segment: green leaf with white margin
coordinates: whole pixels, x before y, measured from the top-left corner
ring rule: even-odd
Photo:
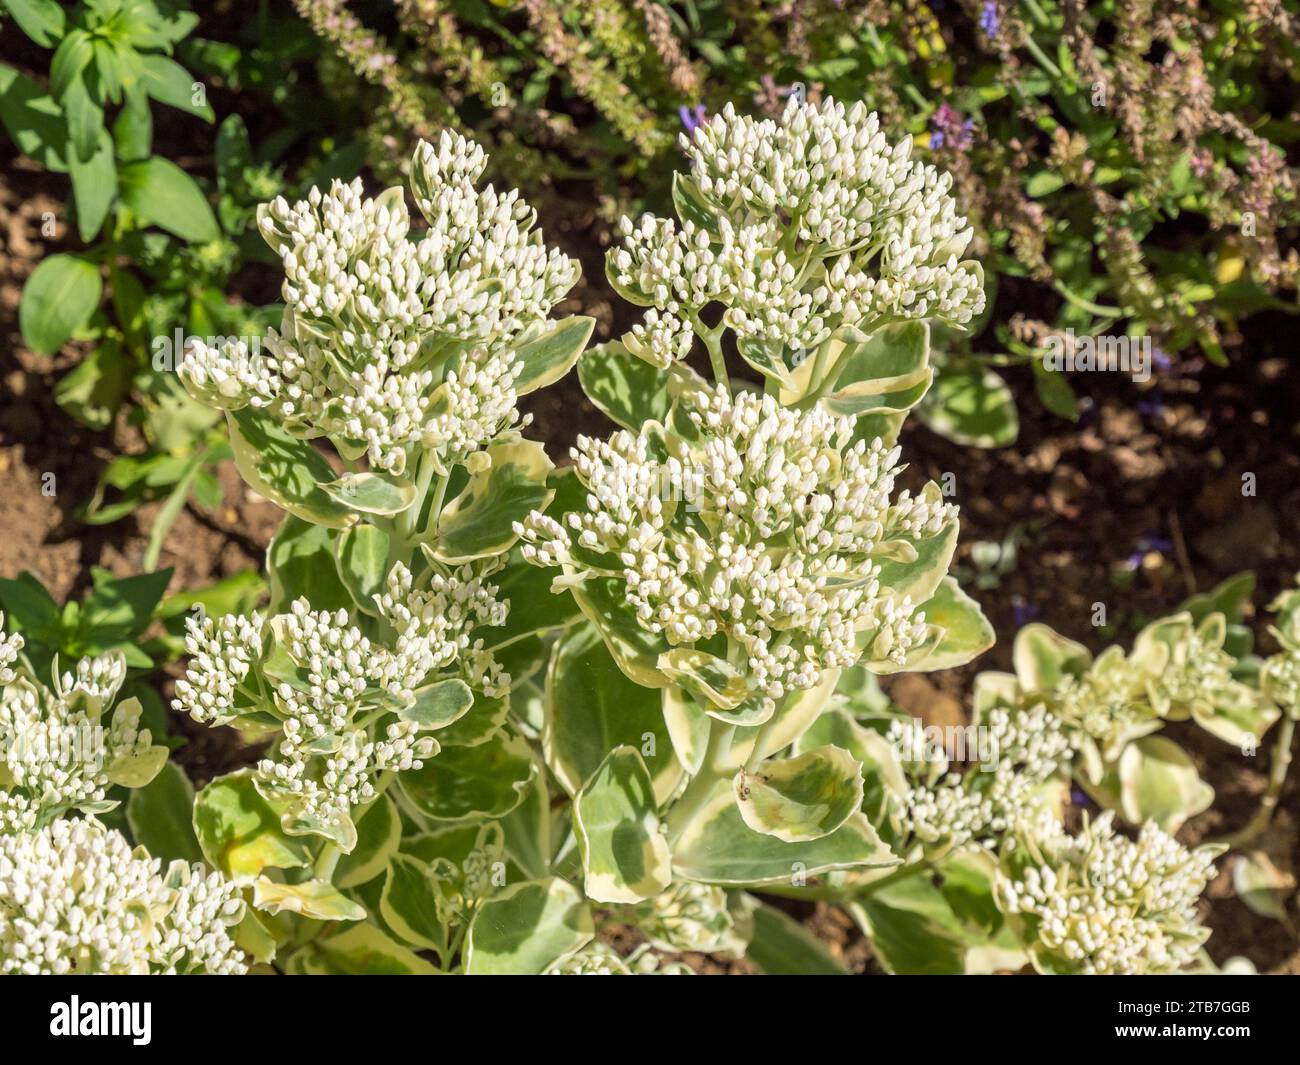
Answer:
[[[174,860],[182,860],[191,863],[201,861],[203,857],[193,826],[194,790],[184,772],[174,762],[167,762],[150,783],[131,792],[126,805],[126,817],[134,842],[144,845],[151,855],[166,864]]]
[[[1018,632],[1013,645],[1013,666],[1018,682],[1026,692],[1044,692],[1054,690],[1066,676],[1077,676],[1083,673],[1092,662],[1091,653],[1083,645],[1059,635],[1049,627],[1040,623],[1031,623]]]
[[[848,904],[847,908],[869,939],[874,952],[889,973],[909,975],[960,975],[966,973],[966,930],[939,889],[924,875],[907,877],[873,891]]]
[[[669,371],[660,369],[629,353],[621,343],[616,341],[591,347],[579,361],[577,367],[579,381],[584,392],[594,405],[619,425],[634,432],[638,432],[645,421],[664,421],[672,405],[668,392]]]
[[[568,795],[576,795],[614,747],[629,746],[640,751],[654,782],[656,801],[665,803],[682,778],[682,770],[673,754],[673,744],[662,713],[659,692],[636,685],[619,669],[596,631],[589,625],[579,625],[568,630],[556,641],[547,671],[543,702],[542,750],[548,766]]]
[[[320,487],[320,483],[334,481],[335,475],[327,460],[307,442],[290,436],[269,416],[248,407],[226,413],[236,466],[250,488],[290,513],[312,524],[343,529],[358,521],[358,513],[334,500]]]
[[[510,714],[510,697],[488,698],[479,693],[467,712],[438,730],[437,742],[443,750],[453,747],[474,747],[487,742],[499,733]]]
[[[404,720],[412,722],[421,730],[436,730],[450,725],[467,713],[474,702],[473,692],[465,682],[458,678],[448,678],[415,690],[413,704],[399,710],[397,715]]]
[[[269,803],[255,788],[251,770],[245,769],[214,779],[197,794],[195,801],[193,818],[195,833],[205,858],[215,868],[241,883],[247,883],[267,868],[291,869],[307,866],[310,854],[308,844],[303,840],[288,836],[281,827],[282,806]]]
[[[544,972],[551,964],[576,952],[594,938],[594,922],[589,908],[577,890],[558,877],[512,885],[485,901],[475,913],[466,938],[464,970],[467,975],[535,975]]]
[[[955,668],[966,664],[993,646],[996,638],[993,628],[974,599],[964,592],[953,577],[947,576],[942,580],[936,593],[918,608],[925,613],[926,622],[940,627],[943,631],[938,644],[920,661],[909,664],[909,668],[924,671],[931,671]]]
[[[317,938],[290,957],[287,971],[293,973],[347,975],[438,975],[438,970],[411,950],[397,943],[372,924],[364,923],[350,926],[335,935]]]
[[[356,822],[357,842],[351,853],[341,856],[331,880],[342,890],[367,883],[385,871],[389,857],[398,849],[402,836],[402,824],[396,805],[387,795],[381,795],[378,800],[368,807]]]
[[[437,916],[437,897],[430,880],[429,865],[399,852],[390,857],[381,897],[380,912],[389,929],[402,939],[417,948],[442,952],[445,944],[445,931]]]
[[[819,716],[835,689],[839,674],[839,670],[826,670],[821,683],[815,688],[789,692],[778,703],[774,712],[768,720],[767,734],[764,740],[764,753],[779,751],[795,742]],[[759,732],[755,726],[738,729],[725,756],[719,759],[716,768],[720,771],[727,769],[737,770],[748,760]]]
[[[657,662],[658,670],[696,698],[707,714],[714,710],[731,711],[740,706],[748,694],[744,677],[724,659],[692,648],[678,647],[660,655]],[[761,721],[745,721],[746,724],[757,724]]]
[[[880,564],[880,587],[889,589],[897,601],[907,595],[915,605],[924,602],[935,594],[943,578],[948,573],[957,544],[958,523],[954,518],[937,535],[921,539],[906,539],[916,550],[916,558],[909,562],[896,559],[884,559]],[[921,495],[933,505],[942,503],[942,495],[937,485],[930,481],[923,490]]]
[[[986,367],[946,367],[940,370],[933,387],[917,411],[917,416],[932,431],[959,445],[981,448],[1005,447],[1015,442],[1019,429],[1018,414],[1013,394],[1001,376]]]
[[[318,483],[318,487],[338,503],[351,510],[367,514],[390,516],[403,512],[415,501],[416,486],[407,480],[382,471],[366,471],[350,473]]]
[[[1281,712],[1271,699],[1262,696],[1254,689],[1241,685],[1230,690],[1220,692],[1214,700],[1199,700],[1192,706],[1192,718],[1204,729],[1230,745],[1240,748],[1256,745],[1267,731],[1281,716]]]
[[[487,742],[471,747],[447,747],[435,758],[427,760],[421,769],[408,770],[398,775],[397,782],[403,794],[420,814],[436,820],[452,821],[468,818],[493,819],[502,817],[520,804],[537,768],[528,745],[522,738],[502,732]]]
[[[378,617],[378,608],[374,597],[383,592],[388,571],[389,534],[384,530],[365,521],[338,532],[334,546],[338,577],[347,589],[356,608],[373,617]]]
[[[556,322],[548,322],[525,332],[525,341],[514,349],[514,355],[523,368],[515,382],[516,393],[521,396],[555,383],[573,367],[589,341],[595,322],[594,318],[583,316],[572,316]]]
[[[482,468],[473,470],[464,489],[440,514],[433,550],[439,560],[453,564],[506,553],[518,539],[512,524],[522,521],[532,510],[545,510],[555,493],[547,484],[548,475],[554,467],[540,443],[523,439],[490,446],[484,454],[487,461]]]
[[[1214,789],[1201,779],[1189,755],[1173,741],[1163,736],[1147,736],[1128,744],[1118,762],[1121,810],[1126,819],[1138,824],[1153,819],[1165,832],[1174,833],[1188,819],[1208,808],[1214,800]]]
[[[796,754],[828,744],[844,748],[862,765],[863,795],[862,808],[873,824],[881,824],[890,807],[907,794],[910,788],[896,749],[881,733],[864,727],[843,706],[834,706],[821,715],[795,743],[794,750]]]
[[[267,567],[269,572],[271,593],[266,615],[271,616],[286,612],[294,599],[305,597],[314,609],[334,612],[340,609],[350,609],[354,604],[352,595],[340,580],[336,566],[331,565],[335,556],[330,530],[287,513],[267,550]]]
[[[837,830],[860,808],[863,797],[862,765],[844,748],[829,745],[811,750],[791,758],[764,760],[751,772],[740,769],[733,781],[741,816],[748,827],[755,831],[790,843],[805,842],[822,838]]]
[[[792,877],[816,875],[833,870],[856,868],[882,868],[900,864],[864,816],[856,812],[836,831],[812,842],[790,843],[753,831],[743,822],[730,783],[722,780],[700,811],[684,826],[673,848],[674,873],[690,880],[732,886],[790,881]]]
[[[88,322],[99,304],[102,293],[102,280],[95,264],[80,256],[57,254],[44,258],[29,277],[23,288],[19,310],[20,329],[24,342],[34,352],[45,355],[53,354],[78,330]]]
[[[552,594],[551,583],[559,570],[537,567],[525,562],[517,546],[512,552],[505,568],[492,575],[492,582],[498,587],[498,598],[509,603],[509,611],[504,625],[476,628],[474,637],[483,639],[485,648],[490,650],[500,648],[538,634],[569,626],[582,615],[570,594]]]
[[[683,690],[674,685],[662,689],[662,712],[674,752],[683,770],[692,775],[698,774],[703,764],[711,729],[710,718]]]
[[[574,829],[583,866],[585,895],[596,902],[627,904],[643,901],[666,889],[672,881],[670,854],[657,814],[657,804],[649,772],[636,748],[621,745],[610,752],[576,797],[572,811]]]
[[[614,578],[591,578],[569,588],[573,598],[583,613],[599,632],[616,663],[631,680],[644,687],[661,688],[668,686],[672,681],[657,668],[660,656],[670,649],[665,639],[642,628],[623,594],[623,582]]]
[[[364,908],[344,895],[329,882],[318,880],[311,880],[297,884],[278,883],[263,876],[253,880],[253,904],[259,909],[271,914],[290,913],[317,920],[334,921],[351,921],[364,920],[367,915]]]
[[[158,775],[168,758],[169,748],[162,745],[154,745],[147,748],[132,751],[118,755],[106,766],[105,773],[110,783],[129,788],[140,788],[148,784]],[[139,703],[137,699],[128,701]]]
[[[929,328],[925,322],[908,322],[886,326],[865,336],[854,330],[849,331],[831,372],[829,389],[822,402],[832,414],[858,416],[869,414],[901,413],[916,405],[929,389],[933,373],[929,363]]]
[[[767,975],[849,975],[844,966],[828,952],[823,944],[806,930],[804,926],[770,905],[755,900],[750,916],[752,933],[745,951],[745,958]]]

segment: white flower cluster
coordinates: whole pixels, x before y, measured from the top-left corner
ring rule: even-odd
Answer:
[[[609,254],[609,273],[618,285],[664,312],[689,317],[716,300],[730,307],[727,322],[740,336],[796,349],[812,349],[841,324],[869,328],[883,321],[926,318],[964,324],[984,307],[983,281],[977,264],[959,260],[973,235],[950,192],[951,177],[911,157],[910,137],[890,146],[877,117],[858,102],[849,109],[829,98],[820,106],[791,99],[780,121],[739,116],[730,104],[681,142],[693,166],[687,200],[697,193],[696,214],[678,223],[646,216],[635,224],[625,217],[620,224],[624,245]]]
[[[16,675],[13,665],[18,661],[25,643],[24,639],[21,634],[8,634],[3,631],[4,614],[0,611],[0,685],[6,685],[12,682]]]
[[[623,339],[623,343],[630,353],[660,369],[666,369],[674,363],[683,359],[689,354],[694,340],[694,335],[690,326],[675,315],[651,308],[645,314],[642,322],[635,325]]]
[[[678,879],[665,891],[631,908],[632,921],[656,950],[672,953],[690,952],[744,954],[745,942],[736,929],[736,922],[729,910],[725,890],[715,885],[707,885]]]
[[[878,559],[908,556],[912,540],[937,536],[956,519],[956,508],[943,502],[935,486],[915,498],[905,491],[891,502],[900,451],[875,443],[850,443],[854,422],[816,408],[803,412],[780,407],[772,397],[744,393],[733,399],[721,388],[698,393],[686,409],[697,435],[670,438],[662,461],[651,438],[620,431],[605,442],[582,438],[572,453],[578,478],[588,490],[587,511],[568,513],[562,523],[535,511],[516,531],[522,536],[524,557],[535,564],[619,577],[640,625],[675,646],[692,645],[724,633],[748,663],[749,688],[774,703],[788,692],[817,686],[826,670],[852,665],[865,655],[901,664],[930,631],[908,597],[895,598],[880,582]]]
[[[993,888],[998,905],[1005,913],[1022,916],[1034,938],[1032,951],[1050,970],[1095,974],[1152,974],[1178,971],[1191,964],[1209,932],[1197,920],[1196,908],[1199,897],[1214,873],[1211,854],[1205,849],[1190,851],[1153,823],[1144,825],[1136,842],[1114,833],[1112,813],[1107,812],[1073,838],[1059,831],[1040,840],[1026,839],[1011,850]]]
[[[159,861],[93,820],[57,820],[38,831],[0,838],[0,971],[9,974],[232,974],[245,972],[248,965],[227,931],[242,918],[243,906],[235,887],[216,873],[205,875],[201,867],[176,862],[163,874]]]
[[[7,680],[0,682],[0,823],[0,835],[31,830],[72,809],[102,813],[117,804],[104,799],[110,783],[108,770],[115,760],[142,752],[153,746],[150,730],[140,728],[141,707],[137,699],[119,704],[106,728],[101,719],[126,677],[126,664],[120,653],[79,660],[74,673],[63,673],[51,690],[26,673],[6,668]]]
[[[971,842],[990,846],[1003,834],[1035,819],[1051,802],[1050,787],[1064,785],[1074,753],[1062,722],[1041,704],[1025,710],[994,706],[984,716],[976,732],[980,764],[963,773],[951,772],[931,784],[924,779],[926,752],[920,749],[921,736],[911,723],[893,722],[888,735],[901,759],[917,779],[902,798],[898,816],[900,829],[923,843],[958,847]]]
[[[258,211],[261,233],[280,256],[286,274],[282,292],[287,308],[281,330],[265,339],[266,354],[250,355],[245,341],[235,338],[214,349],[201,342],[187,349],[179,372],[197,399],[230,411],[249,405],[268,410],[292,432],[328,436],[367,456],[371,464],[399,474],[406,466],[408,447],[417,446],[457,458],[518,421],[514,383],[521,370],[509,346],[526,328],[545,319],[578,278],[578,264],[544,245],[532,211],[513,190],[503,196],[490,187],[475,189],[487,159],[479,146],[446,130],[436,146],[421,141],[413,161],[410,186],[429,227],[418,239],[410,239],[410,218],[400,187],[372,199],[364,198],[359,178],[348,185],[335,181],[326,194],[314,187],[306,200],[290,205],[281,197]]]
[[[270,619],[271,646],[268,650],[263,618],[189,619],[186,644],[191,660],[186,676],[177,682],[173,707],[206,724],[224,724],[254,710],[269,711],[282,721],[282,734],[269,757],[257,764],[258,782],[268,796],[291,800],[297,816],[325,825],[337,825],[353,807],[375,797],[374,776],[385,770],[418,769],[437,749],[432,739],[419,737],[415,723],[398,718],[394,712],[414,702],[416,689],[453,669],[487,699],[508,693],[510,677],[471,634],[476,627],[502,624],[508,607],[496,598],[496,589],[465,567],[451,573],[430,572],[417,585],[406,565],[398,562],[388,575],[385,591],[375,597],[381,619],[393,632],[390,647],[373,644],[344,612],[313,611],[305,597],[292,602],[289,612]]]

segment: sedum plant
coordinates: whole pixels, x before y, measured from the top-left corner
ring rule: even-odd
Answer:
[[[477,187],[484,153],[451,131],[415,151],[409,188],[428,226],[415,231],[400,188],[369,200],[357,182],[261,209],[259,227],[284,264],[284,319],[258,354],[234,344],[190,349],[179,372],[195,397],[225,411],[240,474],[287,515],[267,554],[271,600],[263,612],[189,620],[190,669],[176,687],[174,708],[265,745],[253,765],[210,781],[195,797],[170,777],[142,796],[131,823],[145,829],[162,811],[192,813],[193,833],[158,841],[159,849],[200,852],[249,904],[236,941],[255,962],[293,973],[674,973],[683,950],[743,956],[765,972],[843,971],[835,959],[763,896],[821,897],[847,906],[893,970],[1171,970],[1194,958],[1203,936],[1190,907],[1210,868],[1149,822],[1134,845],[1102,817],[1072,836],[1066,803],[1071,774],[1088,771],[1087,730],[1064,706],[1062,665],[978,708],[999,763],[983,774],[932,757],[881,703],[874,675],[962,666],[993,643],[980,607],[950,577],[958,514],[935,484],[902,490],[898,427],[930,386],[929,321],[965,322],[983,306],[979,267],[960,258],[968,236],[944,178],[883,136],[873,115],[832,102],[791,104],[777,124],[723,112],[687,141],[693,170],[676,178],[678,219],[627,223],[607,262],[613,281],[649,313],[625,338],[585,351],[592,321],[548,317],[576,276],[576,265],[546,248],[518,194]],[[1243,726],[1245,691],[1210,652],[1226,623],[1212,615],[1155,629],[1132,659],[1153,712]],[[621,427],[605,440],[582,438],[561,470],[527,437],[518,399],[577,365],[582,387]],[[1163,884],[1135,900],[1113,878],[1128,851]],[[1113,927],[1056,928],[1058,907],[1114,917]],[[630,931],[639,945],[627,955],[613,946]]]

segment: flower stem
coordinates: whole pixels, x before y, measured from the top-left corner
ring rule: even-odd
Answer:
[[[1281,721],[1272,754],[1270,773],[1267,788],[1254,815],[1241,829],[1214,842],[1227,845],[1230,849],[1241,850],[1252,842],[1268,828],[1279,801],[1292,759],[1292,749],[1297,719],[1287,716]]]

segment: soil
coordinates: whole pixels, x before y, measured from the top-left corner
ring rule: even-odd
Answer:
[[[1290,353],[1291,318],[1268,313],[1245,321],[1225,369],[1185,359],[1141,387],[1114,373],[1073,379],[1087,407],[1078,424],[1053,416],[1035,399],[1028,373],[1008,372],[1022,417],[1019,439],[1011,448],[989,451],[955,446],[910,420],[903,436],[910,486],[951,474],[962,523],[958,563],[971,572],[973,544],[1017,540],[1015,564],[976,594],[997,631],[999,642],[978,664],[981,669],[1009,667],[1011,639],[1019,625],[1034,617],[1098,651],[1110,642],[1127,642],[1142,624],[1242,569],[1257,573],[1256,607],[1264,607],[1300,568],[1300,372]],[[142,440],[123,422],[100,434],[79,425],[53,402],[54,384],[85,352],[75,342],[48,359],[24,349],[16,322],[21,286],[44,255],[77,247],[61,221],[53,239],[40,235],[44,213],[63,219],[66,181],[14,156],[6,141],[0,157],[0,577],[31,570],[58,600],[85,594],[94,565],[121,576],[140,571],[156,503],[115,524],[89,528],[75,518],[112,455],[142,450]],[[171,590],[198,587],[261,563],[261,554],[280,517],[276,509],[247,490],[229,465],[222,474],[226,502],[213,514],[188,506],[168,538],[160,564],[175,567]],[[1294,895],[1285,922],[1254,915],[1231,889],[1229,857],[1208,894],[1209,953],[1218,961],[1244,954],[1263,972],[1300,973]],[[1191,727],[1174,725],[1167,733],[1187,747],[1219,795],[1212,810],[1184,826],[1182,837],[1194,843],[1248,820],[1265,782],[1269,745],[1251,759]],[[577,196],[570,209],[542,220],[549,239],[582,259],[586,279],[561,311],[593,314],[602,340],[628,327],[627,315],[603,283],[601,225]],[[559,459],[580,432],[603,433],[610,428],[570,377],[530,399],[534,434]],[[961,719],[973,667],[936,675],[903,677],[885,685],[901,704],[927,718]],[[248,761],[254,754],[224,730],[201,729],[178,719],[174,732],[188,741],[176,755],[198,782]],[[843,914],[820,905],[785,904],[855,972],[879,972],[868,944]],[[1280,805],[1300,819],[1300,774],[1293,773]],[[276,298],[273,276],[246,297],[267,302]],[[1251,617],[1261,647],[1272,647],[1262,622]],[[1283,863],[1299,858],[1294,838],[1283,846]],[[1105,606],[1105,629],[1092,624],[1099,603]],[[1243,475],[1256,491],[1243,495]]]

